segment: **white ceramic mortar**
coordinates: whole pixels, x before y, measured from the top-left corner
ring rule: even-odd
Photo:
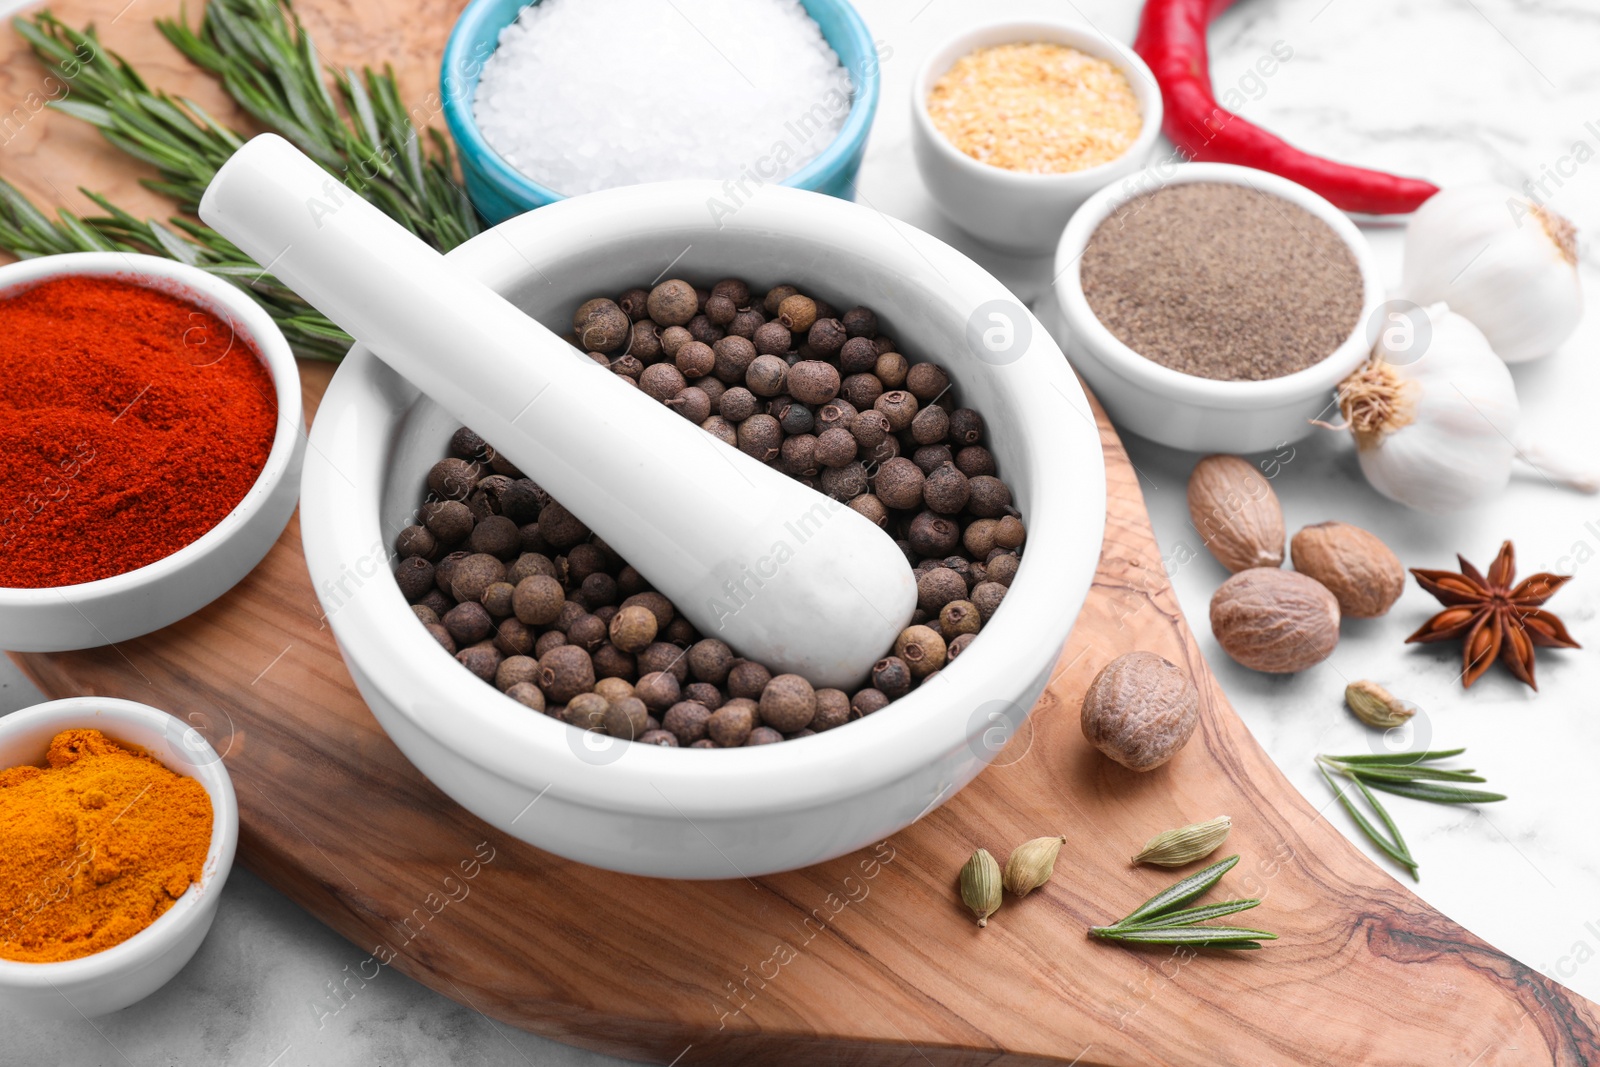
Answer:
[[[562,856],[618,871],[680,879],[751,876],[813,864],[891,835],[948,799],[994,758],[1041,692],[1084,598],[1097,561],[1104,521],[1104,475],[1098,436],[1085,396],[1047,332],[994,277],[942,242],[862,206],[794,189],[767,187],[743,198],[731,216],[711,210],[730,194],[717,182],[676,182],[614,190],[566,200],[505,222],[450,253],[450,260],[552,328],[563,330],[578,302],[672,274],[701,282],[735,274],[762,288],[786,280],[841,306],[870,305],[908,358],[935,360],[948,370],[962,403],[985,415],[991,447],[1030,530],[1022,565],[1006,600],[975,643],[934,681],[871,717],[810,738],[736,750],[661,749],[588,734],[526,709],[471,676],[421,628],[390,576],[392,540],[414,518],[428,468],[444,455],[455,420],[358,344],[335,375],[314,424],[302,491],[302,534],[314,586],[361,693],[397,746],[444,792],[498,829]],[[706,463],[717,462],[720,444],[707,437]]]

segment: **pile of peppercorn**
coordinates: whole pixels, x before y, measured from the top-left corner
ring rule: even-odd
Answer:
[[[891,652],[874,666],[869,686],[853,693],[815,688],[800,675],[775,675],[715,638],[705,638],[625,560],[467,427],[454,433],[449,455],[428,471],[426,500],[396,542],[398,586],[429,633],[472,673],[526,706],[581,728],[658,745],[710,748],[763,744],[815,734],[875,712],[925,682],[964,651],[996,610],[1017,571],[1025,529],[984,439],[979,413],[956,405],[947,373],[934,363],[909,363],[864,306],[839,314],[824,301],[782,284],[757,299],[743,280],[725,278],[706,291],[676,279],[583,303],[574,315],[571,340],[594,360],[728,444],[843,502],[887,530],[918,575],[918,609]]]

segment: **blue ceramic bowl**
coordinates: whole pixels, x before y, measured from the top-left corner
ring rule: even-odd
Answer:
[[[457,145],[468,194],[477,209],[492,225],[565,196],[528,178],[503,159],[483,138],[474,119],[472,105],[484,64],[496,48],[500,32],[513,22],[530,0],[471,0],[460,15],[445,48],[441,69],[441,98],[448,127]],[[850,111],[837,137],[815,158],[780,183],[854,200],[854,182],[880,94],[877,50],[862,18],[846,0],[801,0],[850,75],[854,90]]]

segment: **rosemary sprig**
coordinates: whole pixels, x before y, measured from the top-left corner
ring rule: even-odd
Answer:
[[[1505,795],[1435,782],[1485,782],[1473,769],[1430,766],[1438,761],[1461,755],[1466,749],[1458,749],[1343,756],[1317,755],[1318,770],[1352,819],[1378,848],[1420,881],[1419,867],[1392,818],[1373,794],[1374,789],[1405,797],[1445,804],[1489,803],[1506,799]],[[1335,779],[1335,774],[1351,782],[1367,808],[1379,819],[1384,829],[1378,830]]]
[[[434,129],[420,135],[401,99],[392,70],[323,70],[313,44],[287,0],[207,0],[200,26],[191,28],[185,15],[157,26],[187,58],[218,79],[231,97],[260,124],[286,137],[363,196],[432,245],[446,251],[478,232],[482,224],[453,178],[454,156],[449,140]],[[192,215],[208,182],[244,138],[193,102],[152,88],[130,63],[101,45],[92,28],[76,31],[46,12],[11,23],[53,75],[71,86],[71,95],[50,105],[96,126],[109,143],[155,168],[158,176],[143,182]],[[63,209],[49,218],[16,189],[0,179],[0,247],[24,258],[61,252],[115,250],[160,255],[186,262],[226,279],[253,295],[278,323],[299,356],[336,361],[350,347],[350,338],[227,241],[191,217],[143,221],[84,189],[106,215],[83,218]]]
[[[1115,924],[1090,928],[1090,934],[1097,938],[1137,944],[1187,945],[1210,948],[1247,950],[1261,948],[1259,941],[1276,939],[1276,934],[1251,928],[1200,925],[1206,921],[1253,908],[1261,902],[1257,899],[1242,899],[1189,908],[1182,907],[1202,895],[1238,862],[1240,857],[1235,855],[1182,879],[1145,902]]]

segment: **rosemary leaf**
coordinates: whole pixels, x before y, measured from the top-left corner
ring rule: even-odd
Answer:
[[[1415,880],[1420,880],[1417,868],[1392,821],[1381,807],[1374,802],[1373,807],[1387,827],[1391,828],[1396,838],[1392,842],[1375,828],[1334,781],[1325,768],[1319,765],[1319,769],[1341,804],[1363,832],[1386,854],[1409,870]]]
[[[1361,779],[1371,782],[1379,780],[1404,782],[1425,780],[1461,782],[1485,782],[1484,778],[1464,769],[1460,770],[1439,768],[1422,765],[1406,767],[1391,765],[1362,765],[1352,768]]]
[[[1165,913],[1140,922],[1117,924],[1124,928],[1174,927],[1190,925],[1256,907],[1261,902],[1257,899],[1241,899]]]
[[[1443,804],[1468,804],[1498,802],[1507,799],[1505,795],[1486,791],[1463,789],[1418,782],[1399,782],[1367,778],[1367,785],[1400,796]]]
[[[1134,924],[1176,909],[1203,894],[1229,870],[1237,864],[1240,857],[1235,855],[1184,878],[1165,890],[1149,899],[1124,918],[1118,925]]]
[[[1192,944],[1203,945],[1241,941],[1275,940],[1278,936],[1269,932],[1243,928],[1192,926],[1162,927],[1128,927],[1119,925],[1111,927],[1098,927],[1090,929],[1093,935],[1102,939],[1154,944]]]
[[[1465,747],[1447,750],[1441,750],[1336,756],[1321,756],[1317,758],[1350,765],[1373,764],[1377,765],[1398,764],[1406,765],[1455,757],[1465,753]]]

